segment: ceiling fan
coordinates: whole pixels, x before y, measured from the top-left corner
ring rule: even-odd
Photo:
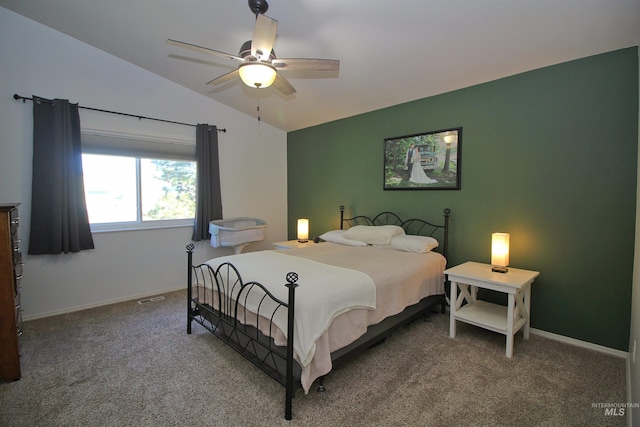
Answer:
[[[264,15],[268,8],[267,0],[248,0],[249,7],[256,17],[252,40],[242,43],[238,56],[184,42],[168,39],[166,43],[199,52],[213,55],[234,61],[239,64],[237,69],[216,78],[206,84],[217,85],[231,80],[239,75],[242,81],[248,86],[260,89],[268,87],[272,85],[286,96],[296,92],[295,88],[277,72],[281,70],[339,71],[339,60],[300,58],[277,58],[273,50],[273,46],[277,33],[278,21]]]

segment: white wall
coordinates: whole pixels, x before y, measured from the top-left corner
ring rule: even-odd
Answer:
[[[81,105],[189,123],[209,123],[228,130],[219,134],[224,217],[249,216],[265,219],[268,223],[266,241],[248,246],[247,250],[263,249],[287,237],[286,182],[286,133],[243,114],[49,28],[0,7],[0,183],[0,202],[20,202],[22,251],[26,254],[29,235],[32,146],[32,105],[11,99],[15,92],[23,96],[35,95],[47,98],[64,98]],[[110,302],[150,295],[185,286],[186,268],[185,245],[190,242],[192,228],[119,232],[94,234],[96,249],[75,254],[48,256],[25,256],[22,299],[25,319],[37,317]],[[81,127],[195,140],[195,128],[80,110]],[[199,243],[196,250],[196,260],[233,253],[231,249],[213,249],[206,243]]]

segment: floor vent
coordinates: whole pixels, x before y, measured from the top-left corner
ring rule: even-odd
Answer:
[[[152,302],[157,301],[163,300],[165,299],[164,296],[156,296],[158,297],[154,297],[141,300],[137,301],[139,305],[140,304],[143,304]]]

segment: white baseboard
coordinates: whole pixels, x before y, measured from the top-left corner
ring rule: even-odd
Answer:
[[[627,359],[629,358],[629,354],[627,351],[623,351],[607,347],[584,341],[553,333],[530,327],[530,333],[561,342],[580,347],[594,350],[603,353]],[[450,315],[450,306],[448,297],[446,297],[447,305],[445,310],[447,315]]]
[[[554,340],[573,345],[597,351],[603,353],[623,358],[628,359],[629,354],[628,352],[615,349],[576,339],[553,333],[534,328],[530,328],[530,333]]]
[[[33,320],[64,314],[112,304],[117,303],[146,298],[187,288],[184,285],[183,286],[161,290],[159,290],[147,293],[120,298],[97,303],[73,307],[61,310],[42,313],[36,315],[26,316],[21,320],[25,321]]]

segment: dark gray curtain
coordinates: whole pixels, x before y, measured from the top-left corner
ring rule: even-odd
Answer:
[[[218,145],[218,136],[217,127],[199,123],[196,127],[196,162],[197,166],[196,179],[197,184],[196,195],[196,209],[192,241],[209,240],[209,221],[222,218],[222,209],[220,181]]]
[[[33,96],[34,129],[33,134],[33,162],[30,239],[28,253],[32,255],[68,253],[94,248],[86,207],[84,190],[78,105],[62,99],[47,100]]]

